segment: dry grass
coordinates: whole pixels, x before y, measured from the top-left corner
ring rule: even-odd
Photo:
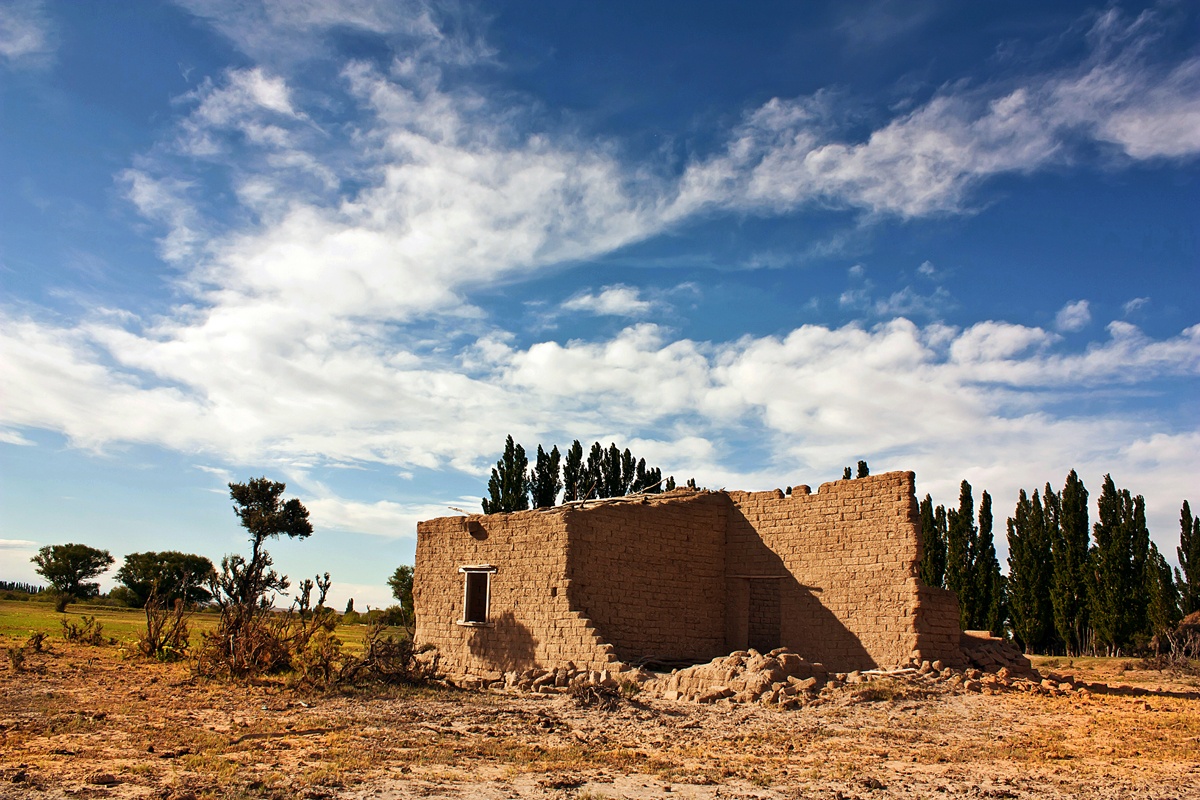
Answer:
[[[463,797],[648,797],[671,796],[708,797],[721,786],[755,797],[862,796],[927,797],[966,794],[1013,797],[1181,796],[1200,793],[1200,696],[1171,676],[1134,674],[1112,662],[1059,663],[1055,669],[1087,681],[1107,675],[1129,692],[1051,697],[1014,693],[999,695],[934,693],[894,680],[841,688],[819,705],[789,712],[754,706],[674,704],[638,697],[608,710],[577,706],[572,697],[479,695],[444,689],[397,687],[338,695],[305,695],[289,690],[284,682],[228,683],[193,678],[188,666],[123,656],[117,647],[86,647],[50,637],[47,652],[27,652],[21,672],[0,665],[0,797],[217,797],[413,797],[439,794],[440,785]],[[102,790],[87,782],[100,769],[120,783]],[[24,644],[24,635],[0,637],[0,647]]]

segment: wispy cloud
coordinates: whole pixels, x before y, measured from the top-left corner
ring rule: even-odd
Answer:
[[[41,0],[8,0],[0,6],[0,62],[16,67],[38,66],[53,52],[52,27]]]
[[[12,549],[25,550],[34,548],[38,545],[34,541],[18,539],[4,539],[0,538],[0,549]]]
[[[1150,302],[1150,297],[1138,297],[1130,300],[1123,304],[1122,308],[1123,314],[1127,317],[1137,313],[1148,306]]]
[[[1129,159],[1193,158],[1200,150],[1200,57],[1165,65],[1153,61],[1152,44],[1162,25],[1152,10],[1130,21],[1114,9],[1098,17],[1090,32],[1091,55],[1080,65],[1055,73],[1023,79],[1015,88],[946,86],[923,106],[897,117],[859,141],[839,138],[827,95],[790,99],[775,98],[748,114],[732,136],[725,152],[689,166],[673,212],[682,215],[707,206],[729,206],[775,212],[806,205],[831,205],[908,218],[971,211],[976,204],[972,192],[990,177],[1008,173],[1026,173],[1074,158],[1079,137],[1115,145]]]

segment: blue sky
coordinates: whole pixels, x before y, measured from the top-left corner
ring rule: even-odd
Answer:
[[[1152,536],[1173,562],[1181,501],[1200,502],[1200,324],[1197,181],[1200,173],[1200,14],[1192,3],[597,3],[194,0],[99,3],[0,1],[0,401],[0,578],[36,580],[28,560],[40,545],[81,540],[115,554],[176,548],[212,557],[244,549],[225,484],[263,474],[280,480],[311,509],[316,535],[272,550],[293,578],[331,571],[334,603],[386,604],[386,576],[413,557],[415,520],[475,509],[507,433],[527,446],[615,441],[674,475],[711,487],[764,489],[836,479],[846,464],[917,471],[919,492],[953,505],[961,478],[993,495],[1000,531],[1021,487],[1059,486],[1074,467],[1095,495],[1104,474],[1147,499]]]

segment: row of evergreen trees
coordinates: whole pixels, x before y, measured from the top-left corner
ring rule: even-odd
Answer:
[[[0,580],[0,591],[7,591],[31,594],[38,594],[45,590],[45,587],[39,585],[22,582],[17,582],[4,580]]]
[[[674,477],[663,479],[661,469],[647,466],[645,459],[635,458],[628,448],[621,450],[614,444],[605,449],[598,441],[592,445],[585,459],[583,448],[579,440],[574,441],[563,457],[556,445],[547,453],[539,443],[534,464],[531,469],[525,449],[509,435],[502,456],[492,470],[488,485],[489,496],[482,500],[483,512],[489,514],[555,506],[561,502],[621,496],[640,493],[657,493],[675,488]]]
[[[1048,485],[1030,496],[1021,489],[1012,517],[1007,518],[1008,576],[1001,575],[994,547],[991,496],[983,491],[976,517],[970,483],[962,481],[958,508],[935,507],[929,494],[920,504],[924,551],[919,574],[927,585],[951,589],[958,594],[962,629],[989,630],[998,635],[1009,633],[1029,652],[1078,654],[1086,652],[1118,653],[1146,647],[1176,628],[1182,616],[1200,610],[1200,518],[1194,518],[1186,501],[1182,505],[1178,569],[1174,573],[1148,535],[1144,498],[1116,487],[1110,475],[1106,474],[1097,505],[1099,520],[1089,526],[1088,491],[1073,469],[1060,492]]]

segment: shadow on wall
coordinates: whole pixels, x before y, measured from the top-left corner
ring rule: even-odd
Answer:
[[[472,628],[468,643],[469,650],[472,656],[488,663],[491,668],[503,671],[522,671],[536,666],[536,649],[539,641],[534,638],[528,627],[516,619],[512,611],[507,611],[494,619],[494,624],[486,627]]]
[[[772,550],[755,528],[737,508],[730,511],[727,533],[726,590],[726,644],[730,651],[753,647],[763,653],[782,645],[810,660],[822,662],[831,669],[844,670],[871,668],[878,666],[859,638],[821,600],[825,587],[804,585],[788,569],[779,555]]]

